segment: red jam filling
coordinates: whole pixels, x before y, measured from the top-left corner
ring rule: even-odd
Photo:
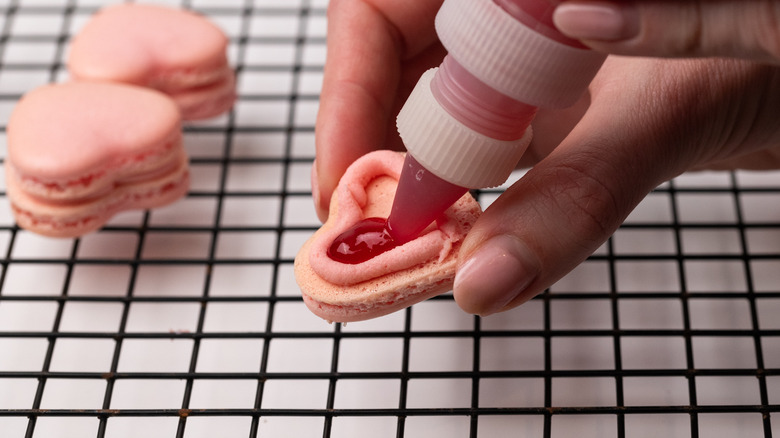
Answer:
[[[390,235],[387,225],[387,219],[373,217],[362,220],[336,238],[327,251],[327,255],[335,261],[347,264],[360,264],[399,245]]]

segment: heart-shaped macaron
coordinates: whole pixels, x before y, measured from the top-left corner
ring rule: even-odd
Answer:
[[[185,120],[202,119],[218,115],[231,107],[235,99],[235,74],[228,64],[227,51],[228,39],[220,29],[203,16],[190,11],[151,4],[123,3],[102,8],[85,25],[72,40],[67,64],[71,78],[79,80],[121,82],[150,87],[167,94],[177,102]]]
[[[41,234],[59,237],[74,237],[99,228],[118,211],[135,208],[149,208],[167,204],[181,197],[188,191],[188,160],[182,145],[181,116],[174,102],[164,94],[147,88],[115,83],[72,82],[42,86],[25,94],[12,111],[7,128],[8,153],[5,161],[7,192],[16,221],[22,227]]]
[[[347,322],[369,319],[391,313],[451,289],[454,278],[458,251],[463,239],[481,213],[480,206],[469,193],[464,195],[418,238],[380,254],[362,263],[352,264],[338,262],[328,255],[328,249],[337,237],[361,220],[372,217],[386,218],[390,212],[404,159],[403,154],[390,151],[377,151],[365,155],[354,162],[345,173],[333,195],[328,220],[301,248],[295,259],[295,276],[303,294],[304,301],[312,312],[328,321]]]

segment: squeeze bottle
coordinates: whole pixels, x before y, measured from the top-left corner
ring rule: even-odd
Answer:
[[[552,13],[560,0],[445,0],[435,19],[436,32],[448,53],[439,67],[429,70],[423,74],[398,115],[397,128],[408,151],[386,227],[394,240],[400,243],[412,240],[468,190],[500,186],[507,180],[531,141],[531,122],[539,108],[563,108],[573,105],[584,92],[606,57],[561,34],[552,23]]]

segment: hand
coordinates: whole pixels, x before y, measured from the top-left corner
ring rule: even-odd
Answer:
[[[780,112],[780,68],[770,66],[780,64],[780,2],[772,0],[604,1],[565,1],[554,13],[555,24],[564,33],[606,53],[689,59],[671,60],[610,57],[590,87],[592,102],[580,121],[555,150],[545,157],[488,209],[467,238],[460,254],[460,265],[454,290],[458,305],[470,312],[485,315],[517,306],[550,286],[596,250],[617,228],[632,209],[656,185],[690,169],[780,168],[780,126],[775,119]],[[743,61],[718,59],[690,60],[710,56],[737,58]]]
[[[354,160],[368,152],[382,148],[400,150],[404,148],[395,126],[396,115],[424,71],[440,64],[446,52],[439,42],[433,26],[435,16],[444,0],[331,0],[328,10],[328,52],[315,130],[316,158],[312,171],[312,190],[315,206],[319,219],[324,222],[327,218],[331,195],[345,170]],[[588,104],[586,99],[568,110],[547,114],[540,112],[534,126],[536,138],[521,161],[520,166],[531,165],[557,145],[581,116]]]
[[[535,140],[520,164],[535,166],[487,209],[463,244],[454,292],[456,301],[465,311],[485,315],[517,306],[544,290],[592,254],[617,228],[627,215],[655,186],[692,168],[772,167],[780,165],[780,129],[775,119],[780,110],[780,69],[749,62],[710,59],[698,60],[662,60],[618,57],[609,58],[591,85],[589,95],[566,111],[540,111],[534,123]],[[401,148],[394,125],[395,115],[423,70],[438,65],[445,54],[433,31],[433,18],[442,1],[403,0],[334,0],[329,8],[328,53],[316,131],[317,159],[313,174],[313,191],[319,216],[324,220],[331,193],[343,171],[357,157],[376,148]]]
[[[485,212],[468,235],[461,250],[454,291],[456,301],[465,311],[486,315],[517,306],[543,291],[583,261],[608,239],[637,204],[659,184],[689,169],[745,167],[750,168],[780,167],[780,125],[776,122],[780,109],[780,68],[733,60],[666,60],[647,58],[609,57],[590,87],[591,102],[583,116],[565,139],[495,201]]]

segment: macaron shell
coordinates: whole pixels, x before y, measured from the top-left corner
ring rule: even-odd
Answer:
[[[64,185],[83,178],[114,170],[130,160],[141,161],[138,157],[161,154],[166,144],[171,149],[180,135],[181,119],[177,106],[170,98],[154,90],[122,84],[72,82],[63,84],[42,86],[26,94],[15,107],[10,117],[7,129],[8,141],[8,160],[22,178],[31,177],[45,183]]]
[[[226,51],[228,39],[220,29],[204,17],[189,11],[154,5],[130,3],[124,3],[103,8],[81,29],[72,42],[68,60],[68,69],[74,78],[81,79],[115,81],[154,86],[165,91],[185,88],[214,81],[220,70],[227,64]]]
[[[368,154],[357,161],[347,170],[332,198],[329,220],[303,245],[296,257],[294,266],[296,279],[302,291],[305,303],[313,313],[328,321],[346,322],[364,320],[388,314],[451,289],[454,279],[458,251],[465,235],[481,213],[480,205],[467,193],[450,208],[441,222],[451,227],[447,234],[436,229],[430,230],[417,239],[435,240],[446,249],[439,257],[415,254],[419,250],[418,246],[429,247],[428,243],[421,245],[414,241],[382,255],[382,261],[377,258],[357,265],[346,265],[347,269],[373,271],[368,263],[394,267],[374,277],[345,284],[340,280],[337,284],[322,277],[333,278],[332,273],[323,271],[323,265],[311,261],[327,256],[323,253],[333,238],[345,225],[339,218],[347,215],[353,223],[363,217],[386,214],[390,209],[403,159],[397,152],[379,151]],[[382,174],[382,166],[373,165],[363,166],[366,160],[378,160],[393,163],[392,178]],[[338,198],[346,193],[353,193],[363,212],[356,215],[352,210],[351,202],[343,202]],[[350,175],[351,171],[359,167],[367,173],[360,175]],[[363,199],[363,190],[355,185],[369,186]],[[361,273],[353,272],[354,277],[359,278]],[[414,260],[411,267],[406,259]]]

